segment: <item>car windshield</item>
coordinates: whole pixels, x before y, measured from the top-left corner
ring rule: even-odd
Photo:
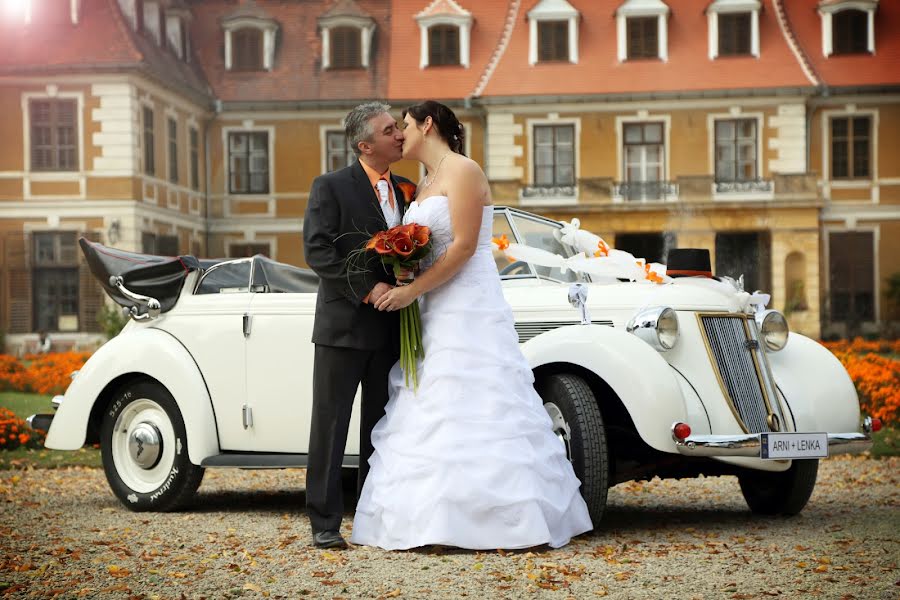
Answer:
[[[506,209],[494,212],[493,237],[499,237],[505,234],[510,241],[541,249],[565,257],[574,255],[574,250],[558,240],[560,226],[557,222],[510,210]],[[505,279],[528,277],[540,277],[556,281],[573,282],[578,280],[578,276],[570,271],[563,273],[560,269],[526,263],[521,261],[512,261],[494,245],[494,256],[500,275]]]

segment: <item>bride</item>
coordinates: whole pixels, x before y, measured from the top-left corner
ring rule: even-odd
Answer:
[[[593,529],[578,481],[533,385],[533,375],[518,346],[512,313],[504,298],[491,247],[493,209],[488,181],[479,165],[462,154],[464,130],[451,110],[440,103],[428,101],[405,110],[403,157],[423,162],[428,172],[403,220],[431,227],[434,250],[420,265],[421,271],[410,285],[395,288],[376,301],[377,309],[394,312],[420,298],[425,356],[418,366],[418,390],[406,386],[398,362],[390,374],[390,396],[385,415],[371,432],[374,452],[357,507],[351,542],[401,550],[435,543],[469,549],[524,548],[544,544],[560,548],[574,536]]]

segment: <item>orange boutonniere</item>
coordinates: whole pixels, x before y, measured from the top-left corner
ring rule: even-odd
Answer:
[[[406,204],[411,203],[415,196],[417,186],[410,182],[400,182],[397,184],[404,196],[404,200]]]

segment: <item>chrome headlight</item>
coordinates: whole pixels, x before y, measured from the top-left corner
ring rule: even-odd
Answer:
[[[627,331],[636,335],[659,351],[671,350],[676,344],[679,333],[677,314],[671,307],[649,307],[641,310],[634,315],[625,327]]]
[[[786,346],[789,335],[789,328],[787,320],[783,314],[775,310],[770,309],[757,313],[755,318],[761,337],[769,351],[776,352],[781,350]]]

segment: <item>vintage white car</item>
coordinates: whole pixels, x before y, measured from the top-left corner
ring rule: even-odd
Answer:
[[[602,284],[581,272],[510,259],[498,249],[496,255],[507,299],[513,308],[522,349],[533,369],[537,388],[578,476],[595,524],[601,522],[609,487],[628,480],[705,475],[736,475],[751,511],[766,514],[795,514],[805,506],[814,488],[819,460],[830,454],[862,451],[870,446],[871,419],[861,420],[857,395],[849,376],[837,359],[817,342],[789,331],[784,317],[728,281],[703,277],[677,278],[662,284],[604,278]],[[220,262],[133,254],[81,240],[85,255],[111,297],[133,315],[123,331],[100,348],[77,373],[65,394],[54,398],[55,415],[33,415],[32,427],[48,428],[47,448],[74,450],[99,441],[106,475],[114,494],[131,510],[174,510],[188,503],[208,467],[271,468],[305,466],[310,430],[313,348],[311,338],[317,281],[313,273],[258,256]],[[567,260],[580,253],[564,241],[564,224],[515,209],[496,208],[494,232],[514,243]],[[358,466],[358,422],[355,410],[344,465]]]

